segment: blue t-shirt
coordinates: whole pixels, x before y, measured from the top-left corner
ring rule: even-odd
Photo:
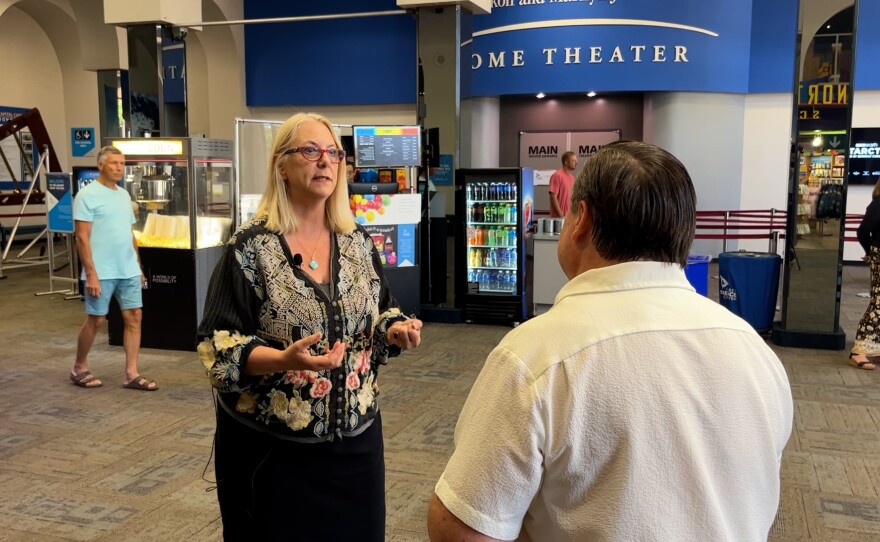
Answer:
[[[120,188],[111,189],[96,181],[91,183],[78,192],[74,202],[73,220],[93,223],[89,237],[93,261],[99,280],[123,279],[141,276],[141,271],[133,245],[132,226],[135,222],[131,199],[127,192]]]

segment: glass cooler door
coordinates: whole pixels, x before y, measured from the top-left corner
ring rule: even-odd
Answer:
[[[467,251],[466,258],[468,293],[507,296],[517,294],[519,259],[517,191],[518,183],[514,177],[509,180],[483,180],[476,177],[465,180],[466,202],[466,220],[467,228],[466,243]]]

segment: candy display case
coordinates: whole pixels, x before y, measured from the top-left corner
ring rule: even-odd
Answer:
[[[197,327],[203,313],[204,302],[211,274],[232,232],[234,212],[233,167],[233,147],[231,141],[201,138],[136,138],[108,139],[103,144],[118,147],[125,156],[124,185],[131,197],[136,221],[133,228],[147,285],[143,292],[142,347],[187,350],[195,350]],[[109,317],[110,344],[122,344],[122,321],[118,308],[113,307]]]

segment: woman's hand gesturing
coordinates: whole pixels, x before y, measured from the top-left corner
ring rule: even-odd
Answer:
[[[346,343],[337,341],[329,351],[322,355],[312,355],[308,349],[320,341],[321,333],[315,333],[291,344],[282,354],[289,370],[302,370],[321,371],[335,369],[341,365],[347,347]]]
[[[418,347],[421,341],[420,332],[423,324],[421,320],[413,318],[408,320],[396,322],[389,327],[386,336],[388,343],[404,350]]]

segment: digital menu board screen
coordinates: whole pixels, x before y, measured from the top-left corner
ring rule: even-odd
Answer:
[[[850,142],[848,184],[875,184],[880,178],[880,128],[852,128]]]
[[[416,167],[421,165],[421,128],[417,126],[354,126],[353,130],[355,159],[355,165],[359,168],[394,167]]]

